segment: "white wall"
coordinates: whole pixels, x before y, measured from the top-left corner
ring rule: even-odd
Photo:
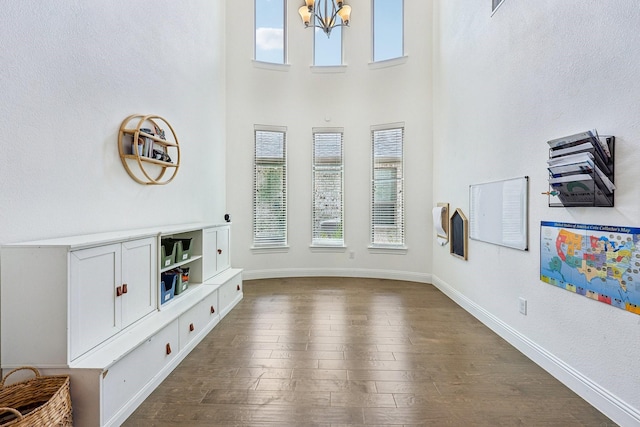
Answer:
[[[253,21],[246,18],[253,15],[253,0],[244,0],[227,9],[227,22],[238,23],[227,27],[228,46],[227,127],[228,148],[227,165],[229,187],[227,205],[234,224],[232,256],[234,263],[246,269],[246,277],[321,274],[399,276],[414,280],[428,280],[431,267],[431,230],[429,220],[431,204],[431,36],[424,31],[425,22],[431,22],[431,2],[405,1],[406,34],[405,41],[406,63],[386,68],[371,68],[371,18],[370,1],[354,4],[350,28],[343,29],[345,69],[338,73],[323,73],[312,70],[313,30],[304,28],[297,11],[301,4],[293,1],[288,2],[288,65],[277,70],[262,68],[253,63]],[[405,122],[405,184],[407,253],[403,255],[372,253],[368,250],[371,158],[370,126],[400,121]],[[288,211],[289,252],[268,254],[252,252],[253,129],[255,124],[286,126],[288,147]],[[345,150],[345,229],[346,251],[326,253],[311,251],[311,152],[313,127],[343,127]],[[355,259],[349,259],[349,251],[355,251]]]
[[[225,133],[224,2],[197,0],[176,2],[168,0],[52,1],[25,0],[4,2],[0,10],[0,147],[0,243],[156,225],[208,220],[222,221],[225,210]],[[182,165],[174,181],[165,186],[142,186],[128,176],[119,159],[117,147],[118,128],[125,117],[133,113],[155,114],[165,117],[175,129],[182,149]]]
[[[434,200],[448,201],[468,214],[468,185],[526,175],[530,176],[530,251],[523,252],[470,240],[468,262],[451,257],[444,248],[433,247],[433,282],[486,321],[604,411],[625,426],[640,422],[640,360],[638,356],[640,337],[640,317],[545,284],[539,280],[539,230],[541,220],[639,227],[640,215],[637,192],[640,128],[638,112],[640,55],[640,10],[635,0],[596,0],[540,1],[506,0],[491,18],[490,0],[442,0],[435,2],[434,95]],[[616,179],[615,208],[548,208],[546,190],[548,147],[544,141],[593,128],[616,137]],[[518,313],[518,296],[528,299],[528,315]]]

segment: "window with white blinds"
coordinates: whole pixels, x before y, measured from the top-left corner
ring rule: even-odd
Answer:
[[[255,247],[282,246],[287,245],[287,210],[286,177],[286,130],[263,130],[256,128],[255,133],[255,151],[254,164],[253,243]]]
[[[343,131],[319,131],[314,129],[313,138],[313,176],[312,235],[312,245],[323,246],[344,246],[343,192],[344,184],[343,142]]]
[[[404,246],[405,234],[404,217],[403,166],[403,149],[404,127],[400,126],[387,128],[372,128],[372,170],[371,225],[371,245],[376,246]]]

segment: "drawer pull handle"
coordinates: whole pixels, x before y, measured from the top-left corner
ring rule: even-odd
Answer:
[[[127,285],[126,283],[122,285],[122,293],[125,294],[129,291],[127,289]]]
[[[189,331],[192,332],[195,330],[194,324],[192,323],[190,323],[189,327]]]
[[[215,313],[215,309],[214,306],[211,306],[210,309],[210,313],[213,314]]]
[[[119,285],[116,289],[116,295],[117,297],[121,296],[123,292],[122,291],[122,287],[120,286]]]
[[[170,343],[167,343],[166,346],[166,355],[170,355],[172,351],[171,348]]]
[[[217,250],[218,254],[222,254],[222,249],[219,249]]]
[[[240,285],[237,285],[237,291],[240,291],[241,289]]]

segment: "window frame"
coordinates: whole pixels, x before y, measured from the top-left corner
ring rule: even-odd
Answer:
[[[397,60],[405,57],[405,0],[400,0],[402,9],[401,30],[402,34],[401,41],[401,51],[399,55],[388,58],[380,59],[376,59],[376,42],[375,44],[376,36],[376,1],[383,1],[381,0],[371,0],[371,50],[371,62],[374,64],[379,63],[383,63]]]
[[[344,128],[312,128],[312,187],[311,198],[312,204],[311,233],[311,247],[324,247],[345,248],[344,213]],[[317,216],[320,212],[316,208],[317,201],[316,196],[318,185],[322,185],[322,181],[318,180],[318,172],[322,176],[339,174],[339,187],[340,197],[338,210],[339,210],[338,226],[340,238],[323,238],[319,236],[323,231],[320,226],[316,228]],[[316,160],[318,135],[339,135],[339,149],[340,153],[337,162],[329,162],[322,164]],[[336,229],[330,229],[325,231],[335,233]],[[322,222],[327,221],[335,218],[331,218]]]
[[[371,172],[370,176],[371,182],[370,195],[370,249],[406,250],[406,201],[404,197],[405,165],[404,152],[405,126],[404,122],[373,126],[371,128]],[[390,159],[394,158],[389,155],[388,160],[376,160],[376,150],[377,135],[381,132],[393,132],[400,131],[400,160],[395,162]],[[392,216],[380,215],[376,205],[380,205],[380,200],[376,198],[377,186],[391,182],[391,180],[384,180],[376,176],[376,171],[391,171],[395,174],[394,182],[396,190],[390,203],[392,208]],[[385,227],[389,229],[394,228],[394,230],[389,230],[393,241],[384,241],[380,238],[381,234],[381,229]],[[393,223],[385,222],[392,219]]]
[[[288,177],[287,168],[287,127],[277,126],[254,125],[254,132],[253,187],[252,197],[253,199],[252,208],[252,249],[279,249],[288,248],[288,194],[287,181]],[[281,184],[282,196],[281,201],[283,205],[281,209],[282,216],[273,222],[282,221],[282,227],[273,229],[282,234],[282,238],[278,239],[258,238],[257,234],[258,230],[257,224],[259,218],[257,206],[258,193],[257,188],[260,165],[270,167],[280,167],[282,170],[282,176],[279,180]],[[272,159],[282,159],[266,161],[267,157],[258,157],[258,138],[260,133],[265,133],[282,134],[282,158],[272,157]]]
[[[269,61],[262,59],[257,58],[258,49],[257,44],[257,24],[258,20],[257,13],[256,1],[260,0],[253,0],[254,20],[254,45],[253,60],[258,63],[267,64],[271,64],[277,66],[282,66],[288,64],[288,52],[287,33],[288,35],[287,26],[287,0],[277,0],[282,2],[282,10],[283,14],[282,17],[283,33],[282,48],[283,52],[282,57],[282,62],[275,62]]]

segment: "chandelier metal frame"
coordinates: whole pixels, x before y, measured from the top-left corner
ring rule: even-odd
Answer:
[[[349,26],[351,6],[347,5],[341,0],[305,0],[305,5],[299,9],[299,13],[306,27],[319,28],[329,37],[333,27]],[[337,23],[339,17],[340,23]],[[313,24],[311,20],[313,17]]]

